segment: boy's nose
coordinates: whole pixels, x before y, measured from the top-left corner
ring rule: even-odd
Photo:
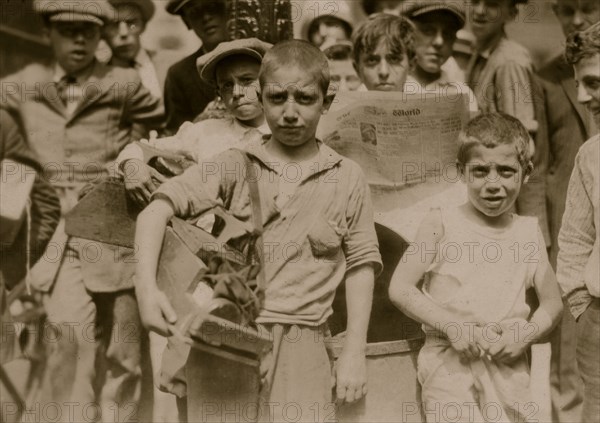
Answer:
[[[583,85],[584,84],[579,83],[578,86],[578,94],[577,99],[580,103],[584,104],[589,102],[592,98],[588,92]]]
[[[585,21],[581,12],[581,10],[577,9],[574,12],[572,24],[574,29],[577,30],[582,30],[585,23]]]
[[[432,44],[437,47],[441,47],[444,43],[444,36],[442,30],[440,29],[439,31],[438,29],[433,39]]]
[[[283,113],[283,117],[285,121],[290,122],[296,121],[298,117],[296,106],[296,102],[293,100],[291,101],[287,100],[284,106]]]
[[[119,36],[124,38],[125,36],[126,38],[129,33],[129,28],[126,22],[122,21],[118,23],[118,34]]]
[[[485,2],[481,0],[477,1],[477,0],[476,1],[472,1],[471,6],[471,10],[473,15],[479,15],[477,16],[485,15],[486,11],[486,9]]]
[[[380,78],[386,80],[389,75],[389,65],[385,59],[382,59],[378,67],[378,75]]]
[[[234,87],[233,88],[233,97],[237,99],[238,99],[244,96],[244,87],[238,83],[235,83]]]

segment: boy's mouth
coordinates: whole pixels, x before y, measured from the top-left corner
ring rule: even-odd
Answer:
[[[503,201],[504,197],[497,196],[499,197],[484,197],[483,200],[487,203],[493,205],[497,205]]]
[[[85,56],[86,55],[85,51],[79,50],[75,50],[70,53],[70,56],[76,60],[82,60]]]

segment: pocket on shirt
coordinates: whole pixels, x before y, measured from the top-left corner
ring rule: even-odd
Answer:
[[[308,238],[312,252],[315,257],[330,257],[336,255],[340,250],[345,231],[336,224],[325,219],[325,217],[320,215],[308,234]]]

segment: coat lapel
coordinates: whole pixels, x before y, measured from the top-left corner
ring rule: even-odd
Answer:
[[[52,65],[48,65],[40,68],[42,74],[40,78],[41,86],[40,94],[42,99],[53,109],[62,116],[66,117],[66,108],[59,96],[57,84],[53,79],[54,73],[54,69]]]
[[[98,101],[103,96],[107,94],[111,89],[109,80],[108,82],[106,76],[110,69],[111,68],[99,62],[96,62],[89,78],[82,85],[82,97],[78,105],[68,120],[72,120],[88,107]]]
[[[589,135],[591,130],[589,123],[590,120],[584,107],[577,101],[577,89],[572,71],[568,64],[561,59],[559,63],[557,64],[560,84],[567,97],[576,111],[581,121],[584,125]]]

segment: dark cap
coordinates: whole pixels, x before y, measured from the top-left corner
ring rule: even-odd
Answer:
[[[101,26],[115,17],[116,13],[107,0],[83,0],[79,1],[71,0],[34,0],[33,6],[35,11],[40,14],[48,17],[50,21],[54,22],[58,21],[77,22],[90,22]]]
[[[244,55],[252,57],[261,62],[264,55],[273,45],[255,38],[247,38],[223,42],[221,42],[214,50],[199,57],[196,63],[201,79],[213,85],[216,85],[215,76],[216,67],[220,61],[229,56],[236,55]]]
[[[201,7],[204,2],[204,4],[217,3],[225,3],[225,0],[169,0],[166,6],[166,11],[171,14],[176,15],[181,15],[181,11],[183,7],[187,4],[191,2],[195,2]]]

